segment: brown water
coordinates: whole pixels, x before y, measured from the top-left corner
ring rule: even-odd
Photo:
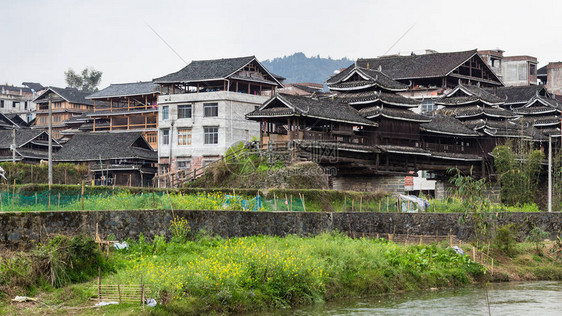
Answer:
[[[295,309],[255,314],[262,316],[276,316],[295,315],[304,316],[337,315],[427,315],[435,316],[442,315],[522,315],[545,316],[553,315],[562,316],[562,282],[556,281],[542,281],[540,282],[512,282],[488,284],[487,288],[489,303],[489,311],[486,296],[486,290],[482,287],[470,287],[459,289],[446,289],[397,295],[389,295],[314,305]]]

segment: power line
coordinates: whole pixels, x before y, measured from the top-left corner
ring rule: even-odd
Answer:
[[[150,26],[146,21],[145,23],[162,41],[178,56],[187,66],[188,62],[186,62],[176,50],[173,49],[171,45],[167,42],[166,41],[163,37],[158,34],[155,29]]]
[[[383,55],[385,55],[407,34],[417,23],[417,22],[415,23],[398,38],[392,45]]]

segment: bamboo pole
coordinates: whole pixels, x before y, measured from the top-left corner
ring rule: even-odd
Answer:
[[[84,181],[82,181],[81,194],[81,210],[84,210]]]
[[[121,304],[122,302],[121,291],[119,283],[117,286],[119,298],[119,303]]]
[[[12,211],[14,211],[14,206],[15,192],[16,180],[14,177],[13,185],[12,196],[12,202],[11,200],[12,204],[11,202],[12,206]]]
[[[360,210],[358,211],[362,212],[362,208],[363,194],[361,194],[360,199]]]
[[[35,206],[37,206],[38,202],[38,196],[36,191],[35,193]]]
[[[382,202],[380,199],[379,202],[379,214],[381,211]]]
[[[101,294],[101,267],[98,267],[98,299],[102,299]],[[97,223],[96,225],[96,230],[97,228]]]

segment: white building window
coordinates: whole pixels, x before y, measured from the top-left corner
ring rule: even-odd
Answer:
[[[204,144],[218,144],[218,127],[204,127]]]
[[[192,105],[190,104],[187,104],[183,105],[178,105],[178,119],[187,118],[191,118],[192,116]]]
[[[169,106],[162,106],[162,120],[166,120],[169,119]]]
[[[204,116],[207,117],[217,117],[218,115],[218,103],[206,103],[203,105],[204,111]]]
[[[178,145],[182,146],[191,145],[192,137],[191,128],[181,128],[179,129],[178,130]]]
[[[166,130],[162,130],[162,144],[164,145],[168,145],[170,140],[169,135],[170,137],[169,133],[169,129],[164,129]]]
[[[177,162],[177,169],[180,170],[190,170],[191,166],[191,161],[188,159],[178,159]]]

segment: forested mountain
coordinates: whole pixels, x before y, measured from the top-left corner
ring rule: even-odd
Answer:
[[[290,56],[286,56],[263,61],[262,64],[270,71],[275,74],[288,78],[284,82],[289,83],[302,82],[323,83],[331,76],[333,75],[335,70],[347,67],[353,63],[353,61],[345,57],[341,59],[321,58],[320,56],[308,57],[301,51]]]

